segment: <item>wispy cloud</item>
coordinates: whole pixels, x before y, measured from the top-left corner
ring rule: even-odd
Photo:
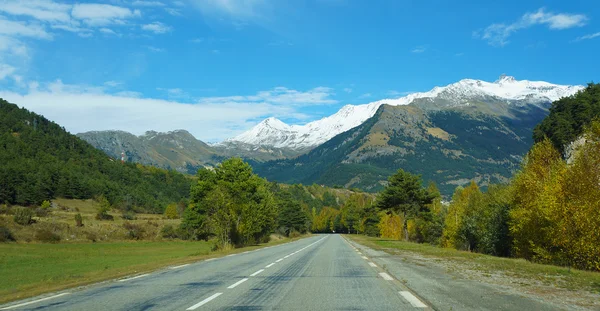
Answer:
[[[343,91],[347,93],[352,93],[353,89],[351,88],[344,88]]]
[[[584,26],[589,18],[585,15],[581,14],[559,13],[546,12],[545,8],[540,8],[538,11],[524,14],[519,20],[510,24],[499,23],[493,24],[481,30],[474,32],[474,37],[483,39],[493,46],[503,46],[509,43],[509,37],[517,31],[537,25],[544,25],[553,30],[559,30]]]
[[[72,11],[72,16],[77,19],[83,21],[86,25],[94,26],[121,25],[126,24],[129,19],[141,17],[141,11],[137,9],[133,10],[123,7],[106,4],[91,4],[88,3],[84,4],[74,4]]]
[[[188,42],[193,43],[201,43],[205,41],[204,38],[194,38],[189,40],[188,41]]]
[[[15,68],[9,65],[4,64],[0,64],[0,80],[2,80],[11,75],[12,75],[15,70]]]
[[[143,46],[147,49],[152,52],[158,53],[165,52],[165,49],[156,47],[154,46]]]
[[[465,53],[464,52],[461,52],[454,54],[454,56],[459,57],[461,57],[465,55]]]
[[[291,89],[284,87],[276,87],[270,90],[258,92],[256,95],[241,96],[211,97],[201,98],[198,102],[205,103],[242,103],[263,102],[273,104],[292,106],[297,106],[326,105],[339,103],[336,99],[330,98],[335,94],[332,88],[324,87],[317,87],[304,92]]]
[[[427,49],[427,47],[425,46],[418,46],[414,48],[410,51],[413,53],[422,53],[426,51]]]
[[[153,1],[135,0],[137,1],[133,1],[132,4],[133,6],[148,7],[163,7],[166,5],[162,2],[158,1]]]
[[[142,25],[141,27],[143,30],[152,32],[156,34],[163,34],[171,31],[172,27],[166,25],[160,22],[153,22],[153,23]]]
[[[38,24],[32,23],[20,22],[7,20],[0,18],[0,34],[15,37],[27,37],[41,39],[51,39],[54,37],[44,29],[45,28]]]
[[[361,99],[364,99],[369,98],[373,96],[372,93],[366,93],[361,95],[357,98]]]
[[[596,32],[596,33],[586,35],[578,37],[573,41],[579,42],[577,41],[588,40],[593,39],[597,37],[600,37],[600,32]]]
[[[172,8],[165,8],[165,11],[169,14],[173,16],[181,16],[183,15],[181,10],[180,9]]]

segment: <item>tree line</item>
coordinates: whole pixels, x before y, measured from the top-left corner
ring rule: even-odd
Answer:
[[[166,204],[187,199],[192,180],[179,173],[131,163],[123,163],[110,158],[101,151],[94,148],[86,142],[71,134],[57,124],[41,116],[0,99],[0,204],[11,204],[27,206],[40,204],[44,201],[59,197],[79,199],[87,199],[102,195],[106,197],[112,205],[124,209],[136,209],[140,211],[161,212]]]

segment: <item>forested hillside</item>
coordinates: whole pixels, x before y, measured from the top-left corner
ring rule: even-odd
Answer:
[[[540,123],[534,130],[534,138],[537,143],[547,138],[551,140],[555,148],[562,152],[568,144],[576,140],[582,134],[586,127],[591,121],[600,117],[600,84],[589,83],[585,90],[581,91],[574,96],[566,97],[554,102],[551,107],[549,116]]]
[[[124,209],[135,208],[158,212],[163,210],[168,203],[177,202],[188,197],[191,183],[191,179],[179,173],[130,163],[123,163],[114,160],[48,119],[0,99],[0,203],[27,205],[40,204],[42,201],[58,197],[83,199],[103,195],[114,205]]]

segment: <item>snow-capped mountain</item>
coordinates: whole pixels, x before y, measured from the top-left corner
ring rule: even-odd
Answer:
[[[444,87],[434,87],[431,91],[414,93],[395,99],[385,99],[361,105],[347,105],[331,116],[302,125],[289,125],[273,117],[267,119],[242,134],[224,141],[223,144],[238,142],[256,146],[266,146],[278,148],[288,148],[298,150],[316,147],[337,135],[358,126],[374,115],[377,110],[381,105],[386,104],[394,106],[411,104],[418,99],[428,99],[432,101],[440,99],[449,107],[468,105],[471,101],[495,102],[504,102],[515,105],[536,104],[548,103],[563,97],[572,95],[583,88],[583,86],[558,85],[540,81],[517,80],[510,76],[502,75],[496,82],[488,82],[480,80],[464,79]]]

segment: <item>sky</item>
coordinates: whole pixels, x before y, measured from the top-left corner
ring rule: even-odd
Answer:
[[[125,130],[139,135],[148,130],[164,131],[185,129],[205,142],[217,142],[245,131],[265,118],[274,116],[290,124],[303,124],[332,114],[346,104],[362,104],[386,98],[395,98],[417,91],[425,91],[469,78],[493,82],[503,73],[519,79],[574,85],[597,81],[600,67],[596,62],[600,48],[600,1],[512,1],[290,0],[110,0],[76,1],[46,0],[0,0],[0,97],[47,117],[74,133],[96,130]]]

